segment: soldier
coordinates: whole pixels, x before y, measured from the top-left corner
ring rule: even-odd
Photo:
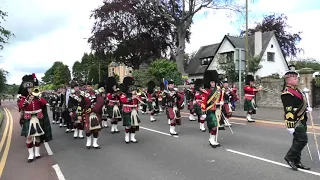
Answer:
[[[156,99],[155,92],[156,94],[155,87],[155,83],[153,81],[149,81],[147,84],[147,103],[148,109],[150,113],[150,121],[153,122],[157,120],[154,117],[155,111],[154,113],[156,106],[156,101],[155,97]]]
[[[306,111],[312,112],[312,108],[308,108],[306,98],[305,96],[298,87],[299,79],[299,74],[295,70],[294,66],[289,66],[290,70],[284,74],[285,79],[284,88],[282,92],[281,99],[283,104],[285,115],[285,121],[287,128],[288,132],[293,135],[293,139],[291,147],[287,153],[284,159],[293,170],[298,170],[298,168],[309,170],[311,169],[305,166],[301,162],[301,152],[308,142],[307,129],[307,116]]]
[[[65,98],[64,92],[62,88],[61,87],[58,91],[57,98],[56,113],[56,117],[59,121],[59,124],[60,128],[64,126],[66,126],[65,122],[62,117],[62,113],[64,109],[65,103],[64,104]]]
[[[69,97],[68,106],[72,124],[74,129],[74,135],[73,135],[76,140],[79,136],[79,138],[82,139],[84,138],[83,134],[84,126],[84,109],[85,105],[84,96],[85,96],[84,92],[79,90],[79,84],[75,81],[73,80],[71,83],[71,89]]]
[[[49,105],[50,103],[50,109],[52,113],[52,120],[53,118],[52,124],[58,123],[56,109],[58,97],[57,96],[57,92],[55,91],[54,90],[50,96],[50,100]]]
[[[106,97],[107,103],[107,110],[108,118],[111,123],[111,132],[112,134],[117,133],[119,133],[118,126],[118,122],[121,121],[122,115],[121,116],[120,105],[120,89],[118,88],[118,84],[116,78],[114,77],[108,77],[106,87],[107,99]]]
[[[188,109],[190,113],[189,118],[190,121],[194,121],[196,120],[195,118],[194,103],[193,105],[194,99],[194,82],[191,82],[190,84],[190,88],[188,88],[185,90],[187,105],[188,103]]]
[[[200,129],[203,133],[204,132],[206,131],[204,123],[206,121],[203,119],[201,119],[202,111],[201,112],[202,95],[201,89],[203,89],[203,84],[201,79],[196,79],[194,87],[194,99],[192,103],[193,103],[195,114],[197,115],[199,126],[200,124]]]
[[[33,162],[34,158],[38,159],[41,158],[40,151],[40,144],[44,141],[48,142],[48,141],[52,140],[51,128],[49,118],[47,112],[47,108],[48,103],[44,98],[40,97],[40,92],[34,91],[35,87],[39,85],[38,80],[34,74],[30,75],[25,75],[22,80],[24,81],[22,83],[23,89],[21,92],[21,99],[19,102],[19,110],[24,111],[23,118],[20,119],[20,124],[22,127],[21,136],[26,136],[26,143],[29,153],[28,162]]]
[[[127,143],[131,142],[136,143],[138,142],[135,137],[137,131],[139,131],[139,126],[140,120],[138,116],[138,109],[139,103],[143,103],[143,102],[137,94],[137,90],[135,86],[134,85],[134,79],[131,77],[125,77],[123,80],[122,94],[121,94],[120,98],[122,105],[122,109],[123,113],[122,118],[123,116],[123,125],[125,128],[125,142]]]
[[[229,122],[229,118],[231,117],[232,113],[231,102],[230,104],[231,94],[232,92],[230,88],[229,89],[229,84],[227,78],[225,78],[222,83],[222,87],[223,85],[220,97],[220,102],[224,102],[223,103],[221,106],[221,108],[222,112],[215,111],[221,117],[217,118],[220,119],[220,125],[219,130],[225,130],[224,126],[230,126],[231,128],[231,124]],[[220,108],[220,105],[217,105],[217,110]]]
[[[87,85],[87,91],[85,97],[85,125],[86,134],[87,138],[86,146],[89,150],[91,148],[91,144],[95,149],[100,149],[100,147],[97,142],[98,140],[99,132],[101,129],[101,123],[100,125],[101,119],[101,111],[104,104],[104,100],[101,96],[97,96],[96,93],[93,88],[92,82],[88,82]],[[92,140],[92,135],[93,137],[93,143]]]
[[[216,111],[216,105],[220,105],[224,104],[219,101],[220,99],[221,89],[217,84],[219,81],[219,79],[217,71],[213,70],[209,70],[204,73],[203,81],[204,89],[202,92],[202,100],[201,107],[202,111],[201,120],[203,120],[207,121],[207,127],[210,134],[209,140],[209,144],[214,148],[219,147],[220,145],[217,141],[216,135],[217,135],[218,128],[217,127],[219,126],[215,111]]]
[[[140,96],[142,100],[145,104],[140,104],[140,107],[142,107],[141,112],[142,110],[142,114],[146,114],[147,112],[147,106],[148,108],[147,101],[148,98],[147,93],[147,88],[142,88],[141,90],[141,94]]]
[[[251,118],[252,114],[256,114],[256,111],[257,107],[255,101],[255,97],[257,93],[257,92],[261,90],[260,87],[258,90],[254,85],[254,77],[251,75],[247,75],[245,79],[244,93],[245,93],[244,100],[244,111],[248,112],[247,113],[247,117],[246,117],[248,122],[256,122]]]
[[[102,108],[101,121],[102,126],[103,128],[107,128],[108,127],[108,123],[107,106],[107,98],[105,88],[105,84],[104,82],[100,82],[98,85],[97,95],[101,96],[103,98],[104,102],[104,104]]]
[[[175,88],[174,89],[174,84],[173,80],[169,80],[167,90],[165,90],[163,96],[164,96],[163,103],[165,103],[167,111],[167,117],[169,122],[170,120],[170,134],[173,135],[177,135],[179,134],[175,131],[176,125],[181,125],[181,117],[180,110],[184,108],[184,95]]]

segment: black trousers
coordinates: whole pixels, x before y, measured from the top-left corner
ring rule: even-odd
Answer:
[[[290,160],[296,163],[296,164],[300,163],[301,159],[301,152],[308,142],[307,129],[307,128],[306,124],[301,124],[297,127],[296,127],[293,137],[292,145],[288,152],[287,151],[286,157]]]
[[[73,129],[73,125],[71,121],[71,119],[70,112],[67,110],[66,110],[62,112],[62,119],[64,120],[64,124],[66,124],[68,130],[69,129]]]

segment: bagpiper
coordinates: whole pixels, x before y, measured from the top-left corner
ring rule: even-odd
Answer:
[[[170,80],[168,81],[167,90],[165,90],[163,95],[164,97],[164,99],[163,100],[166,106],[166,110],[168,121],[170,121],[170,129],[169,131],[171,135],[178,135],[175,128],[176,128],[176,125],[181,125],[181,117],[180,110],[184,108],[184,95],[175,88],[173,80]]]
[[[214,148],[215,148],[221,145],[217,142],[216,134],[217,136],[218,129],[217,127],[219,126],[216,114],[216,105],[218,104],[222,104],[218,101],[220,100],[221,88],[216,84],[219,82],[219,78],[218,74],[216,70],[207,70],[204,74],[203,80],[204,90],[202,90],[202,100],[201,107],[202,111],[201,120],[203,120],[207,121],[207,127],[210,134],[209,140],[209,144]]]
[[[248,122],[256,122],[251,118],[252,114],[256,114],[256,111],[257,107],[255,101],[255,97],[258,91],[262,89],[257,89],[254,85],[254,77],[251,75],[247,75],[245,79],[244,94],[244,111],[248,112],[246,117]]]
[[[98,140],[99,132],[101,129],[101,123],[100,125],[101,119],[101,111],[104,104],[104,100],[101,96],[97,96],[96,93],[93,88],[92,82],[87,82],[87,91],[85,95],[85,103],[86,103],[84,111],[85,111],[85,125],[86,135],[87,139],[86,146],[89,150],[91,148],[91,144],[95,149],[100,149],[100,147],[97,142]],[[93,143],[92,140],[92,135],[93,137]]]
[[[229,123],[229,118],[231,118],[232,114],[232,106],[230,102],[232,93],[232,91],[229,87],[229,84],[227,78],[225,78],[222,82],[222,90],[220,96],[220,102],[223,103],[221,108],[222,112],[219,112],[219,115],[222,117],[219,117],[220,121],[220,125],[219,129],[225,130],[224,126],[231,126],[230,121]],[[220,108],[220,106],[221,105],[218,105],[219,107],[216,108]]]
[[[119,133],[118,126],[118,122],[121,121],[122,117],[121,112],[120,95],[121,93],[119,87],[118,89],[118,84],[116,78],[114,77],[108,77],[106,85],[106,93],[107,93],[106,97],[106,101],[107,107],[106,105],[107,111],[107,116],[109,120],[111,123],[111,132],[112,134],[117,133]]]
[[[101,115],[101,123],[103,128],[107,128],[108,126],[108,120],[107,103],[107,99],[105,87],[106,86],[105,82],[99,82],[98,86],[97,95],[101,96],[103,98],[104,102],[104,104],[102,108]]]
[[[139,131],[139,126],[140,120],[138,116],[138,109],[139,103],[143,103],[143,102],[137,94],[137,90],[135,86],[134,85],[134,79],[131,77],[125,77],[123,80],[122,94],[121,94],[120,98],[122,105],[122,109],[123,115],[122,113],[123,121],[123,125],[125,128],[125,142],[127,143],[131,142],[136,143],[138,142],[135,136],[137,131]]]
[[[193,105],[194,99],[194,84],[195,86],[194,82],[191,82],[190,85],[190,87],[185,90],[186,99],[187,103],[188,106],[187,106],[190,113],[189,118],[190,121],[194,121],[196,120],[195,117],[195,113],[196,115],[194,108],[194,103]]]
[[[164,83],[162,82],[161,81],[160,86],[158,92],[158,100],[159,112],[164,112],[164,108],[165,106],[163,100],[163,93],[165,89],[164,88]]]
[[[58,123],[58,116],[56,110],[58,99],[57,92],[55,89],[50,96],[50,102],[49,100],[50,107],[51,113],[52,111],[52,120],[53,118],[52,124]]]
[[[28,162],[33,162],[34,158],[38,159],[41,158],[40,151],[40,145],[43,141],[47,142],[52,140],[52,136],[50,123],[46,108],[48,104],[44,98],[40,97],[40,93],[37,87],[39,85],[38,80],[34,74],[30,75],[25,75],[22,79],[21,99],[19,102],[19,111],[24,111],[23,116],[20,120],[20,124],[22,127],[21,136],[26,136],[26,145],[28,149],[29,154],[28,158]]]
[[[69,84],[71,84],[71,91],[69,97],[68,105],[69,111],[71,118],[71,122],[73,126],[74,130],[74,135],[72,136],[76,139],[78,138],[82,139],[84,138],[83,134],[84,128],[84,118],[85,98],[85,93],[79,89],[79,84],[75,81],[73,81]]]
[[[307,107],[307,103],[306,98],[304,94],[298,87],[299,83],[299,74],[295,70],[294,66],[292,64],[289,71],[285,73],[284,77],[285,79],[284,88],[281,95],[281,99],[283,104],[284,110],[285,123],[287,127],[288,132],[293,135],[293,139],[292,144],[284,159],[293,170],[297,170],[299,168],[307,170],[311,169],[305,166],[301,162],[301,152],[308,142],[307,129],[307,121],[308,117],[306,111],[312,112],[312,108]]]
[[[150,115],[150,121],[153,122],[157,120],[154,117],[156,107],[157,109],[156,104],[156,98],[155,93],[156,93],[155,89],[155,85],[154,81],[149,81],[147,84],[147,104]]]
[[[202,91],[203,87],[202,79],[197,79],[195,80],[194,89],[194,99],[192,103],[193,103],[194,111],[197,116],[198,122],[200,126],[200,130],[203,132],[205,132],[206,131],[205,126],[205,120],[203,119],[201,119],[202,112],[201,109],[202,98],[202,94],[201,89]]]

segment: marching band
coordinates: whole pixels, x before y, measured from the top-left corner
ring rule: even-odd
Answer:
[[[207,70],[202,79],[196,79],[189,88],[182,92],[177,89],[173,80],[163,80],[157,89],[155,81],[149,81],[146,87],[136,86],[133,77],[124,77],[123,82],[119,85],[115,77],[108,77],[106,81],[98,84],[98,90],[94,89],[92,82],[87,82],[85,86],[72,79],[69,90],[60,89],[51,94],[48,103],[41,95],[38,88],[39,84],[35,74],[23,76],[19,91],[18,106],[21,113],[20,122],[22,129],[21,135],[26,137],[26,145],[29,153],[28,162],[41,158],[39,147],[41,143],[52,140],[51,127],[46,107],[50,107],[52,114],[52,124],[58,123],[60,127],[66,127],[66,133],[73,132],[74,139],[83,139],[86,135],[86,148],[100,149],[98,142],[99,132],[104,128],[108,128],[108,123],[111,123],[111,134],[119,133],[118,124],[121,120],[125,130],[124,135],[124,143],[138,143],[136,134],[139,130],[141,120],[139,110],[144,114],[148,113],[151,122],[155,122],[157,114],[165,111],[169,127],[169,133],[173,136],[178,135],[176,127],[182,124],[180,111],[184,109],[186,99],[189,115],[189,121],[198,121],[200,131],[209,133],[209,145],[214,148],[221,146],[218,140],[219,130],[224,130],[228,126],[233,134],[229,120],[235,110],[235,102],[239,99],[235,87],[230,89],[228,79],[220,80],[219,75],[216,70]],[[281,96],[285,109],[285,117],[288,130],[294,137],[294,142],[285,159],[294,170],[298,168],[309,169],[300,163],[300,152],[307,143],[305,127],[306,118],[306,103],[301,92],[295,89],[292,79],[299,75],[294,71],[289,71],[285,76],[287,84]],[[251,116],[256,113],[257,107],[255,101],[256,94],[263,89],[254,87],[254,78],[251,74],[245,77],[244,96],[244,109],[247,113],[247,122],[254,122]],[[87,90],[80,89],[83,85]]]

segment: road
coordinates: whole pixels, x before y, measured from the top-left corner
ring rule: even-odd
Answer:
[[[60,128],[56,125],[52,125],[54,140],[48,143],[53,153],[51,156],[47,155],[46,149],[42,148],[43,158],[32,163],[26,163],[27,153],[23,137],[19,136],[20,128],[17,123],[18,113],[13,104],[7,103],[3,106],[10,111],[14,119],[13,134],[10,149],[1,179],[5,180],[18,179],[37,179],[34,175],[36,170],[43,180],[49,179],[86,180],[103,180],[108,179],[113,180],[210,180],[215,179],[244,180],[266,179],[270,180],[289,179],[299,179],[318,180],[320,176],[320,164],[317,157],[313,135],[309,133],[309,143],[314,161],[311,161],[306,148],[302,153],[302,159],[304,164],[312,168],[312,171],[300,171],[296,172],[288,168],[283,158],[291,143],[291,136],[286,132],[283,123],[260,120],[255,123],[248,123],[242,118],[233,118],[233,135],[229,130],[219,131],[219,140],[222,146],[215,149],[211,148],[208,143],[208,133],[199,131],[197,122],[191,122],[187,119],[188,113],[183,113],[182,125],[177,128],[179,136],[174,138],[168,134],[169,129],[166,118],[162,115],[157,116],[157,122],[150,122],[147,115],[141,115],[142,127],[136,136],[140,143],[132,144],[124,144],[124,127],[119,127],[120,134],[110,134],[110,128],[103,129],[99,139],[100,149],[85,149],[85,139],[74,139],[71,134],[66,134],[64,128]],[[316,129],[320,139],[320,127]],[[7,154],[1,153],[2,160]],[[2,133],[4,129],[5,124],[1,128]]]

